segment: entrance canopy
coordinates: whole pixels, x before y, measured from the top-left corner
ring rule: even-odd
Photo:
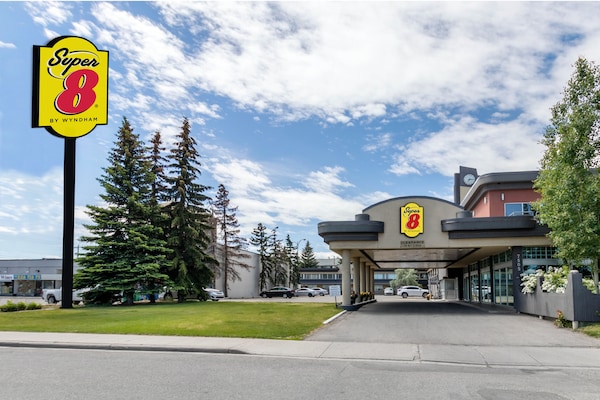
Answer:
[[[547,245],[547,238],[530,216],[516,217],[472,218],[471,212],[454,203],[440,199],[422,196],[392,198],[368,207],[352,221],[321,222],[318,226],[318,233],[329,246],[331,250],[341,255],[346,250],[352,260],[359,260],[378,269],[393,270],[399,268],[425,269],[460,268],[471,263],[523,243],[519,238],[526,240],[530,246]]]

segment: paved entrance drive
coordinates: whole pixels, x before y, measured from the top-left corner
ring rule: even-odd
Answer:
[[[532,315],[516,314],[511,310],[478,308],[459,302],[452,302],[418,299],[403,299],[397,296],[377,296],[377,302],[364,306],[358,311],[347,313],[305,339],[311,341],[351,342],[408,344],[486,346],[535,347],[593,347],[600,348],[600,340],[585,335],[566,328],[557,328],[552,321],[540,319]]]

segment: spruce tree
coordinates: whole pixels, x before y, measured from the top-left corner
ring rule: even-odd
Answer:
[[[148,160],[150,164],[151,171],[154,175],[154,179],[151,185],[150,205],[151,204],[153,211],[151,219],[153,225],[162,229],[163,233],[167,232],[169,219],[163,209],[166,198],[166,177],[165,173],[166,167],[166,159],[163,155],[166,149],[163,145],[161,134],[157,129],[152,137],[150,141],[151,145],[148,149]],[[156,301],[154,291],[158,292],[164,288],[160,287],[153,287],[154,290],[150,294],[150,300],[152,303]],[[166,270],[166,266],[163,265],[161,273]],[[163,235],[164,240],[166,240],[166,235]]]
[[[259,257],[260,272],[259,273],[259,292],[269,288],[271,272],[271,260],[269,256],[269,247],[267,230],[266,226],[261,223],[259,223],[257,227],[253,230],[250,242],[255,247]]]
[[[80,239],[90,245],[83,246],[85,254],[76,261],[82,268],[74,275],[74,288],[92,288],[86,301],[109,302],[114,294],[122,293],[128,305],[133,302],[135,290],[151,290],[167,281],[169,277],[159,272],[168,252],[161,228],[153,226],[152,219],[157,211],[151,200],[151,186],[154,178],[142,143],[131,127],[127,119],[124,117],[116,142],[108,157],[108,167],[104,168],[104,174],[98,179],[105,191],[100,196],[106,205],[101,206],[87,205],[87,211],[94,224],[85,225],[91,234]]]
[[[246,242],[243,238],[239,236],[240,230],[236,214],[238,207],[234,207],[230,206],[229,193],[223,184],[220,184],[213,205],[213,214],[216,220],[218,236],[219,260],[217,271],[223,275],[224,285],[224,296],[228,296],[229,281],[235,281],[241,279],[238,271],[236,267],[240,267],[248,270],[252,267],[243,261],[251,256],[243,252]]]
[[[163,145],[162,139],[160,131],[156,131],[151,139],[151,145],[148,150],[149,152],[149,160],[152,172],[155,178],[151,186],[151,201],[157,204],[163,203],[166,199],[166,190],[167,186],[166,167],[167,160],[163,155],[166,149]]]
[[[300,283],[300,265],[299,261],[298,248],[294,244],[291,239],[289,233],[286,237],[285,247],[284,249],[289,267],[289,284],[292,288],[296,288]]]
[[[183,295],[194,292],[202,295],[202,287],[210,285],[213,275],[209,265],[216,263],[215,259],[208,254],[208,249],[211,242],[210,230],[213,228],[210,222],[211,216],[204,203],[211,199],[205,194],[209,187],[197,182],[201,172],[200,156],[196,148],[197,144],[195,140],[191,135],[191,129],[188,119],[184,118],[181,130],[174,147],[167,156],[169,172],[167,178],[167,203],[166,208],[170,221],[167,234],[168,247],[173,251],[170,264],[166,270],[179,294],[179,301],[183,301]]]
[[[268,239],[269,249],[269,257],[271,266],[269,280],[272,285],[286,285],[288,280],[288,258],[284,247],[281,241],[277,237],[277,227],[271,231],[271,234]]]
[[[319,267],[319,263],[315,256],[313,249],[311,246],[309,241],[307,241],[300,258],[300,268],[315,268]]]

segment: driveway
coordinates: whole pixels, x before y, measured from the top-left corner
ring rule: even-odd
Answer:
[[[519,314],[507,309],[494,309],[472,306],[465,303],[418,299],[405,299],[395,296],[378,296],[376,303],[369,304],[354,312],[348,312],[312,334],[304,340],[318,341],[381,343],[432,344],[479,346],[516,346],[600,347],[600,340],[569,329],[557,328],[552,321],[539,319],[535,316]]]

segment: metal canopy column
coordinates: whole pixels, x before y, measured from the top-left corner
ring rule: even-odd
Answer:
[[[360,287],[358,293],[367,291],[366,290],[366,273],[367,267],[366,262],[361,262],[360,265]]]
[[[360,269],[361,265],[359,257],[353,257],[352,262],[353,290],[356,294],[360,292],[360,282],[361,284]]]
[[[342,281],[342,305],[351,306],[351,284],[350,261],[350,250],[346,249],[342,251],[342,261],[341,265]]]

